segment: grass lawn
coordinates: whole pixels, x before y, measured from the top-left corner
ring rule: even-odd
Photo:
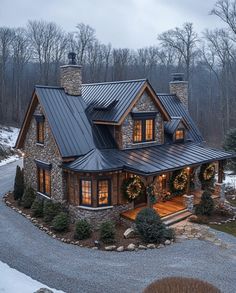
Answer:
[[[232,235],[236,237],[236,221],[228,223],[225,224],[217,225],[209,225],[211,228],[227,233]]]

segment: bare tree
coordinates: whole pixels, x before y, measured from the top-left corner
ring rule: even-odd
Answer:
[[[95,30],[91,27],[88,25],[83,24],[85,23],[80,23],[76,26],[77,30],[75,34],[76,46],[76,47],[78,55],[78,60],[80,64],[83,64],[86,50],[96,38],[95,35]]]
[[[169,30],[163,33],[158,36],[158,40],[162,43],[161,44],[164,48],[169,47],[175,49],[183,60],[185,65],[186,73],[186,79],[189,80],[190,74],[190,67],[194,60],[194,58],[196,54],[196,46],[198,39],[198,35],[194,32],[192,23],[185,23],[182,28],[175,27],[177,28],[170,30]]]
[[[4,112],[3,111],[3,106],[4,98],[6,98],[6,69],[7,61],[10,55],[11,46],[10,48],[10,46],[13,39],[14,34],[12,29],[7,27],[0,27],[0,117],[2,117]]]

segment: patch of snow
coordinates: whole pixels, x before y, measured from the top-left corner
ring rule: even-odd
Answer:
[[[236,189],[236,175],[234,174],[230,174],[233,172],[229,171],[225,171],[224,174],[225,172],[225,178],[223,182],[227,185],[225,186],[231,187],[235,189]]]
[[[0,124],[0,144],[4,145],[2,146],[10,147],[10,148],[14,147],[20,130],[19,128],[11,127],[1,126]]]
[[[20,157],[16,155],[12,155],[14,152],[14,150],[12,149],[15,145],[19,132],[20,128],[10,127],[0,125],[0,145],[6,152],[6,158],[2,160],[0,160],[0,166],[7,164],[16,160]]]
[[[14,155],[9,157],[8,158],[1,161],[0,162],[0,166],[2,166],[15,161],[19,159],[19,156],[18,155]]]
[[[61,291],[50,288],[47,286],[18,271],[10,267],[6,264],[2,262],[0,262],[0,292],[3,293],[13,293],[18,292],[31,293],[35,292],[39,289],[42,288],[46,288],[51,290],[55,293],[63,293],[63,291]]]

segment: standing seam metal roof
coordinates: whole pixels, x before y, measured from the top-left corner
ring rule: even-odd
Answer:
[[[192,166],[217,160],[230,158],[236,155],[234,154],[220,150],[204,147],[201,145],[194,143],[184,143],[182,144],[177,144],[148,147],[141,149],[122,150],[115,149],[93,150],[83,157],[78,159],[71,163],[64,165],[64,168],[79,172],[81,171],[86,172],[96,172],[116,170],[123,170],[136,172],[136,173],[145,175],[156,174],[163,172],[171,171],[182,168],[186,166]]]
[[[158,97],[164,107],[171,117],[172,118],[177,117],[181,117],[185,120],[189,127],[189,134],[195,142],[203,142],[203,138],[198,128],[191,117],[189,113],[176,95],[166,94],[157,94]]]
[[[91,150],[97,147],[102,148],[109,148],[116,147],[114,140],[106,126],[92,125],[85,112],[86,104],[80,96],[72,96],[65,94],[64,89],[60,88],[45,87],[41,86],[35,86],[35,92],[44,110],[53,134],[55,138],[62,157],[68,157],[85,155],[87,153]]]
[[[102,107],[105,109],[98,110],[94,109],[91,113],[92,120],[99,120],[113,122],[117,123],[123,115],[132,102],[146,82],[146,78],[141,80],[125,81],[109,82],[94,84],[82,84],[82,96],[87,105],[94,108]],[[116,101],[113,107],[108,112],[105,108],[112,104],[111,103]]]

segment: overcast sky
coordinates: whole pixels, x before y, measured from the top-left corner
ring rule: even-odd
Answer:
[[[209,12],[213,7],[216,0],[0,0],[0,26],[7,26],[16,27],[26,25],[27,21],[36,19],[41,20],[53,21],[60,25],[67,31],[74,31],[77,23],[82,22],[95,28],[97,37],[103,43],[110,43],[115,47],[122,47],[137,48],[156,44],[156,39],[158,34],[164,31],[181,25],[185,22],[193,22],[195,29],[199,33],[206,28],[214,28],[222,26],[221,22],[214,16],[210,16]]]

